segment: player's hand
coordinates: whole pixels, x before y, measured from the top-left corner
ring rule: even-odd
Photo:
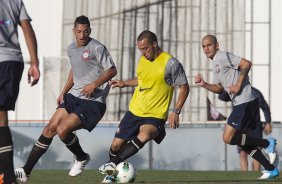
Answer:
[[[171,128],[175,129],[179,127],[179,114],[174,113],[176,112],[171,112],[171,114],[169,116],[167,121],[168,121],[170,128]]]
[[[91,83],[87,85],[82,89],[82,92],[81,90],[82,95],[87,96],[85,97],[90,98],[92,94],[97,87],[95,84],[96,83]]]
[[[60,95],[57,99],[57,105],[58,105],[64,102],[64,94],[60,94]]]
[[[240,84],[237,84],[229,86],[229,93],[236,95],[241,89],[241,85]]]
[[[113,80],[109,82],[112,88],[114,89],[116,87],[122,88],[125,87],[125,82],[121,80]]]
[[[195,84],[201,87],[203,87],[205,83],[205,82],[201,74],[197,74],[195,77]]]
[[[264,129],[264,133],[267,135],[271,134],[272,130],[272,126],[270,122],[268,124],[268,121],[265,125]]]
[[[28,71],[28,83],[32,85],[30,86],[33,86],[37,84],[39,80],[40,76],[40,72],[38,66],[38,64],[31,64],[31,65]]]

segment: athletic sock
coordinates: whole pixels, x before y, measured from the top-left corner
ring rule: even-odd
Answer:
[[[12,183],[16,181],[15,175],[14,175],[13,156],[13,145],[11,133],[9,127],[0,127],[0,163],[1,167],[0,167],[4,175],[4,183]]]
[[[230,145],[246,146],[250,146],[266,148],[269,144],[269,141],[267,139],[263,139],[255,138],[245,134],[240,133],[237,131],[232,138],[230,142]]]
[[[124,145],[117,154],[116,157],[113,158],[109,161],[115,163],[116,165],[130,157],[137,153],[144,145],[137,137],[135,137],[130,141],[126,142],[128,143]]]
[[[44,153],[46,152],[50,145],[53,139],[54,138],[48,138],[43,135],[41,135],[38,140],[33,147],[31,152],[28,158],[26,163],[23,168],[24,170],[27,175],[31,175],[30,174],[35,165]]]
[[[244,146],[246,147],[242,147],[242,151],[243,150],[248,153],[251,157],[259,162],[266,170],[271,171],[275,169],[275,167],[271,164],[270,163],[262,153],[260,149],[256,147],[248,146]]]
[[[110,160],[112,160],[115,156],[116,158],[116,156],[118,152],[119,151],[115,151],[110,148],[109,155]]]
[[[66,147],[76,156],[76,160],[81,161],[85,160],[87,159],[87,155],[82,149],[79,143],[78,137],[75,134],[71,133],[69,134],[68,134],[65,140],[61,140],[66,144]]]

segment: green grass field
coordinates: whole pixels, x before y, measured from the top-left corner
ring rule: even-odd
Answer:
[[[227,172],[219,171],[163,171],[145,170],[141,170],[137,172],[137,177],[135,183],[138,184],[202,184],[255,184],[261,184],[282,183],[282,176],[271,180],[256,180],[261,174],[258,172],[249,172],[231,171]],[[74,177],[70,177],[67,170],[35,170],[32,174],[28,183],[31,184],[91,184],[100,183],[103,177],[98,171],[94,170],[85,170],[80,176]]]

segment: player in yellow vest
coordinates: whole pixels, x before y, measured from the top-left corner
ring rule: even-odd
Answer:
[[[175,129],[179,127],[179,115],[189,93],[189,86],[185,72],[180,62],[169,54],[161,50],[158,44],[157,38],[155,34],[149,31],[144,31],[137,37],[137,45],[142,54],[137,67],[137,78],[128,81],[114,80],[111,82],[112,88],[119,87],[136,87],[129,106],[129,110],[125,115],[121,121],[113,139],[109,153],[110,158],[109,162],[101,166],[98,170],[103,174],[108,174],[101,183],[110,183],[115,181],[114,173],[116,165],[137,153],[148,141],[153,140],[159,144],[164,138],[166,134],[164,125],[167,121],[170,127]],[[181,88],[175,106],[175,108],[168,117],[168,112],[175,86]]]

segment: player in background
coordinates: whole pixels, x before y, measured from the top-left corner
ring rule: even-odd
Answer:
[[[253,158],[257,160],[265,169],[262,176],[258,179],[268,179],[276,177],[279,175],[279,171],[273,164],[277,155],[275,150],[276,140],[272,138],[267,139],[255,138],[245,133],[248,131],[256,128],[256,124],[259,120],[259,110],[257,94],[252,89],[248,77],[248,73],[251,67],[252,63],[246,59],[236,56],[232,53],[219,50],[219,46],[217,39],[214,35],[206,35],[202,40],[202,47],[205,54],[212,62],[213,66],[214,80],[214,84],[207,83],[203,78],[201,74],[198,74],[195,78],[195,83],[199,86],[218,94],[226,91],[232,100],[233,108],[225,126],[223,137],[223,141],[227,144],[239,146]],[[269,155],[270,160],[269,162],[262,153],[260,148],[264,148]]]
[[[22,168],[17,168],[15,172],[18,179],[23,182],[27,182],[30,174],[33,168],[42,155],[47,151],[55,135],[58,135],[61,140],[66,146],[76,157],[74,164],[69,173],[70,176],[76,176],[80,174],[90,159],[89,155],[82,150],[77,136],[72,132],[83,128],[91,132],[104,115],[106,108],[106,101],[110,88],[108,81],[114,77],[117,73],[115,66],[110,55],[105,46],[96,40],[90,37],[91,31],[89,19],[85,16],[80,16],[75,19],[73,31],[76,41],[72,43],[68,46],[67,51],[71,65],[71,69],[69,73],[68,79],[60,95],[57,100],[58,107],[47,125],[43,130],[42,134],[34,145],[26,163]]]
[[[248,134],[249,135],[256,138],[263,138],[263,132],[267,135],[271,134],[272,130],[271,119],[271,113],[270,108],[265,99],[262,93],[257,88],[253,87],[252,86],[252,90],[255,92],[258,97],[258,102],[259,108],[263,111],[266,123],[261,122],[260,118],[259,116],[259,120],[256,124],[256,128],[252,130],[249,131]],[[239,147],[238,146],[238,150],[240,159],[240,167],[242,171],[247,171],[248,169],[248,154]],[[225,92],[219,94],[218,98],[221,100],[226,102],[231,101],[230,97],[227,92],[223,91]],[[254,159],[252,159],[252,170],[255,171],[260,171],[261,166],[259,162]],[[278,163],[278,160],[274,161]]]
[[[3,172],[4,184],[9,184],[16,183],[16,178],[14,174],[13,157],[13,145],[11,133],[8,124],[8,111],[15,110],[15,105],[18,95],[20,82],[24,68],[24,64],[21,49],[18,38],[18,26],[21,27],[28,49],[30,57],[30,66],[28,72],[28,83],[32,86],[36,85],[40,77],[40,74],[38,66],[39,64],[37,52],[37,42],[35,34],[31,24],[31,19],[28,14],[22,1],[23,0],[2,0],[0,3],[0,171]]]
[[[148,141],[153,140],[159,145],[165,136],[165,124],[167,120],[170,127],[175,129],[179,127],[179,115],[189,93],[189,87],[185,72],[181,63],[169,54],[165,52],[159,47],[157,37],[155,34],[149,31],[144,31],[137,37],[137,45],[142,54],[137,67],[137,78],[126,81],[118,80],[111,81],[111,85],[113,88],[117,87],[121,88],[126,87],[136,87],[132,98],[129,105],[129,109],[121,121],[113,139],[109,152],[110,161],[99,168],[99,171],[103,174],[108,174],[101,183],[111,183],[115,181],[114,173],[116,165],[137,153]],[[180,91],[173,111],[172,111],[168,117],[168,111],[174,91],[174,87],[179,87]]]

